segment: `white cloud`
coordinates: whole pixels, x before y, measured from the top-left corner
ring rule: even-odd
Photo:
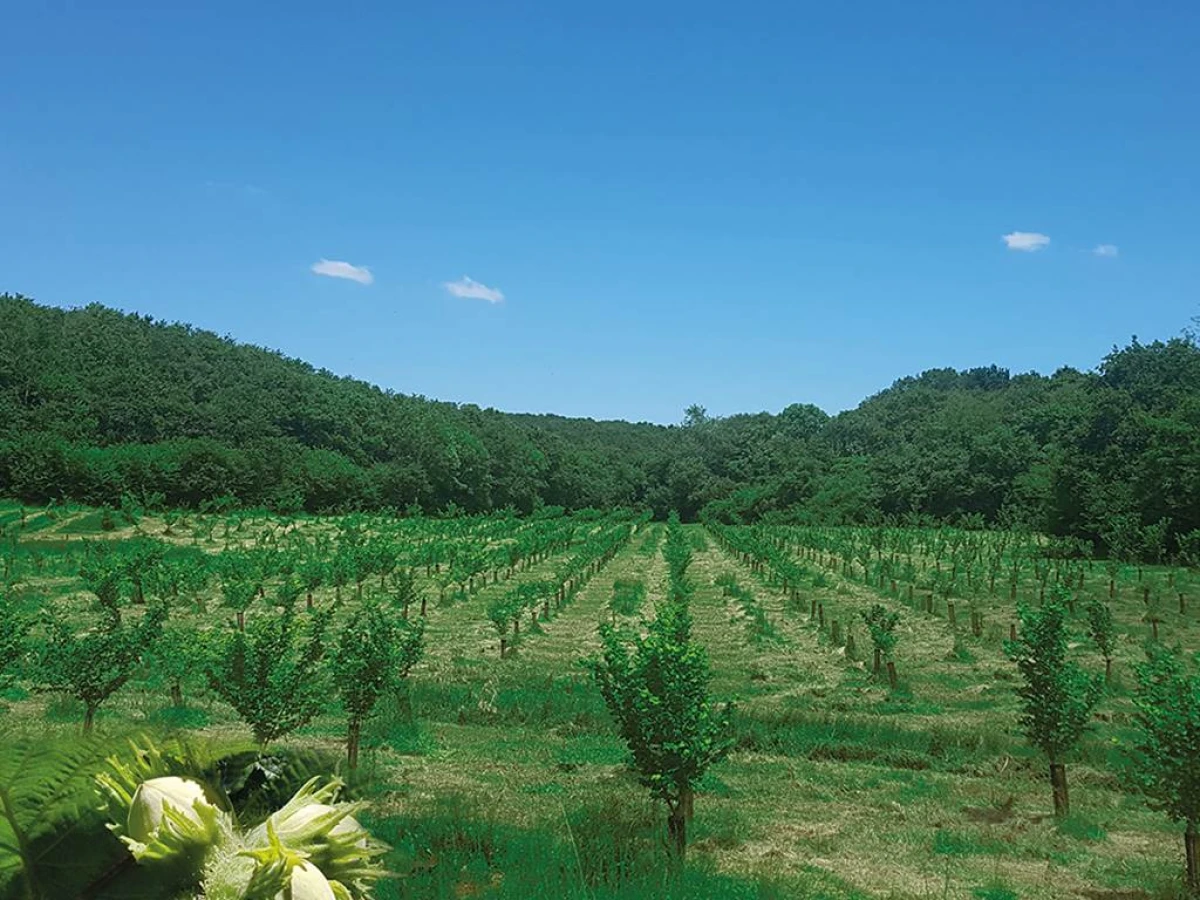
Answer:
[[[464,275],[460,280],[443,283],[444,288],[452,295],[459,298],[472,299],[481,299],[493,304],[502,302],[505,298],[503,293],[498,289],[489,287],[474,280]]]
[[[1117,257],[1119,254],[1119,248],[1113,244],[1098,244],[1092,251],[1093,254],[1100,257]]]
[[[1026,252],[1034,252],[1045,248],[1050,242],[1050,238],[1044,234],[1033,232],[1024,232],[1016,231],[1002,236],[1002,238],[1008,249]]]
[[[336,278],[351,280],[366,285],[373,283],[373,275],[368,268],[353,265],[347,262],[323,259],[312,265],[311,271],[316,274]]]

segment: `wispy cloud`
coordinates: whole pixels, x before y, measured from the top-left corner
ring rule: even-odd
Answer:
[[[504,295],[499,289],[489,287],[464,275],[460,280],[443,283],[444,288],[452,295],[459,298],[484,300],[493,304],[500,303],[505,299]]]
[[[322,259],[312,265],[311,271],[316,274],[336,278],[351,280],[366,285],[372,284],[374,280],[369,268],[352,265],[347,262]]]
[[[211,191],[217,191],[257,197],[264,197],[268,193],[266,189],[254,184],[209,180],[205,182],[205,187]]]
[[[1015,231],[1001,237],[1008,249],[1017,251],[1034,252],[1045,248],[1050,242],[1049,236],[1040,233]]]
[[[1091,251],[1095,256],[1104,257],[1117,257],[1119,254],[1119,248],[1113,244],[1099,244]]]

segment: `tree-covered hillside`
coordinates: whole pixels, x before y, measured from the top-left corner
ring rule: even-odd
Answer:
[[[115,506],[125,497],[168,505],[230,504],[316,512],[418,505],[428,510],[636,505],[695,518],[703,510],[730,521],[772,518],[857,522],[904,516],[1007,521],[1103,541],[1120,531],[1166,521],[1171,539],[1200,528],[1200,349],[1191,336],[1115,349],[1089,374],[1065,368],[1048,377],[988,367],[963,371],[936,369],[897,382],[859,407],[831,418],[811,405],[717,419],[694,406],[679,427],[511,414],[391,392],[201,330],[93,306],[68,311],[41,306],[19,295],[0,295],[0,492],[38,503],[63,498]]]

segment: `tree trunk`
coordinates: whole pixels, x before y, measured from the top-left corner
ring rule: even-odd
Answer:
[[[170,688],[170,693],[172,705],[177,708],[181,707],[184,705],[181,687],[179,683],[175,681]]]
[[[504,637],[500,637],[500,657],[503,659],[506,654],[507,644],[507,639]]]
[[[1197,832],[1195,821],[1188,821],[1185,831],[1186,882],[1189,892],[1194,895],[1200,892],[1200,836]]]
[[[687,839],[687,818],[682,795],[680,801],[669,807],[668,830],[669,841],[677,863],[682,863],[686,855]]]
[[[897,675],[894,661],[888,660],[886,666],[890,689],[892,690],[896,690],[898,685]]]
[[[313,593],[308,590],[306,598],[306,606],[308,610],[312,610],[314,606]]]
[[[1050,763],[1050,777],[1052,789],[1055,816],[1061,818],[1069,815],[1069,798],[1067,777],[1065,765],[1061,763]]]
[[[423,594],[421,600],[420,616],[426,617],[427,599]]]
[[[953,629],[956,625],[956,612],[954,603],[951,602],[947,602],[947,617],[949,624]]]
[[[877,676],[880,672],[882,667],[882,660],[881,651],[878,647],[874,649],[873,664],[873,674]]]
[[[347,743],[347,765],[350,770],[356,770],[358,763],[359,749],[361,730],[361,722],[357,719],[352,718],[349,723]]]
[[[1152,632],[1152,639],[1157,643],[1159,639],[1158,630],[1158,625],[1159,623],[1157,619],[1153,619],[1155,620],[1151,620]]]
[[[245,631],[245,615],[244,611],[239,610],[236,614],[236,618],[237,626],[239,631]]]
[[[92,704],[86,704],[85,715],[83,725],[83,731],[85,734],[91,732],[93,728],[96,709],[96,706]]]
[[[1111,682],[1112,662],[1111,657],[1105,657],[1105,679],[1106,683]]]

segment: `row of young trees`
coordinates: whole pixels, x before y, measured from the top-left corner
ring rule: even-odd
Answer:
[[[1155,806],[1184,827],[1186,885],[1191,893],[1200,892],[1200,672],[1194,658],[1185,658],[1182,652],[1151,644],[1145,661],[1137,666],[1135,737],[1127,749],[1132,779]],[[1087,674],[1069,655],[1070,635],[1066,606],[1056,599],[1039,608],[1021,607],[1018,637],[1006,643],[1006,651],[1023,677],[1018,691],[1022,704],[1021,725],[1029,742],[1044,754],[1048,763],[1055,814],[1063,817],[1071,812],[1065,761],[1092,721],[1093,712],[1104,696],[1104,676]],[[1091,617],[1091,631],[1101,644],[1111,637],[1111,625],[1099,612]]]
[[[253,536],[226,527],[226,550],[216,553],[147,537],[89,542],[45,556],[14,539],[2,542],[7,566],[0,618],[0,685],[20,680],[34,689],[65,693],[84,705],[84,730],[90,730],[100,707],[135,677],[168,690],[174,707],[183,707],[185,689],[199,675],[246,723],[263,746],[304,725],[339,697],[348,715],[347,753],[351,766],[357,763],[363,723],[382,694],[394,689],[419,657],[429,592],[418,587],[418,573],[423,567],[444,599],[446,586],[457,583],[464,597],[491,580],[577,547],[556,569],[559,597],[567,598],[624,544],[634,526],[623,513],[564,517],[560,511],[529,520],[495,517],[455,522],[345,518],[334,529],[316,528],[309,534],[270,521]],[[42,606],[38,578],[69,573],[72,566],[86,597]],[[209,612],[213,594],[231,619]],[[334,597],[314,605],[314,592],[323,589]]]
[[[677,859],[683,859],[687,845],[687,827],[693,813],[695,791],[708,768],[725,757],[733,747],[732,704],[718,704],[709,696],[710,671],[705,650],[693,640],[690,602],[695,589],[688,575],[692,548],[676,516],[671,516],[663,552],[668,567],[667,594],[655,603],[654,616],[632,631],[607,623],[600,624],[601,653],[590,661],[591,670],[643,784],[655,799],[662,800],[668,809],[667,831]]]
[[[1065,585],[1077,583],[1075,575],[1061,575],[1035,605],[1021,603],[1018,609],[1019,624],[1003,648],[1020,672],[1021,727],[1029,743],[1043,753],[1047,761],[1055,815],[1062,817],[1071,813],[1066,762],[1089,727],[1110,679],[1118,632],[1109,603],[1094,597],[1085,604],[1083,622],[1088,636],[1104,661],[1104,674],[1089,674],[1072,656],[1070,593]],[[1145,794],[1152,805],[1184,825],[1185,875],[1189,891],[1200,892],[1200,668],[1185,653],[1150,642],[1145,662],[1135,666],[1136,737],[1126,749],[1132,783]],[[777,538],[770,529],[732,528],[713,523],[709,528],[750,567],[773,579],[793,595],[806,568],[792,557],[789,540]],[[860,531],[857,553],[853,536],[845,544],[838,541],[845,530],[809,529],[807,558],[852,574],[850,561],[857,561],[867,582],[881,585],[868,575],[873,560],[886,559],[887,539],[883,531]],[[938,571],[947,555],[950,572],[961,562],[961,547],[972,539],[964,537],[900,532],[893,535],[892,552],[932,556],[931,570]],[[900,614],[878,602],[860,613],[874,644],[874,673],[879,674],[881,660],[887,661],[892,687],[897,683],[891,661]],[[1033,540],[1015,553],[1036,561],[1054,548]],[[991,551],[1000,557],[1008,536],[993,536],[1001,545]],[[1057,561],[1050,555],[1047,568]]]
[[[578,593],[617,553],[629,540],[635,530],[648,520],[647,514],[634,523],[620,523],[592,532],[580,543],[575,553],[557,566],[553,578],[521,582],[510,590],[491,599],[485,612],[499,638],[499,653],[502,659],[506,654],[510,635],[519,638],[522,616],[530,615],[530,630],[537,626],[538,616],[545,621],[571,601]]]
[[[73,698],[84,706],[83,731],[91,731],[98,710],[129,682],[139,676],[168,683],[173,704],[183,704],[183,685],[199,673],[211,691],[235,710],[262,748],[310,722],[316,715],[340,702],[347,717],[347,758],[351,769],[357,765],[362,726],[382,696],[397,689],[422,654],[424,617],[410,618],[386,595],[371,595],[347,607],[339,625],[333,625],[340,603],[304,612],[292,601],[255,616],[238,629],[197,628],[194,620],[169,614],[167,603],[155,598],[138,611],[112,606],[106,614],[90,618],[53,614],[39,621],[7,600],[0,602],[0,685],[25,684],[38,691],[54,691]]]

